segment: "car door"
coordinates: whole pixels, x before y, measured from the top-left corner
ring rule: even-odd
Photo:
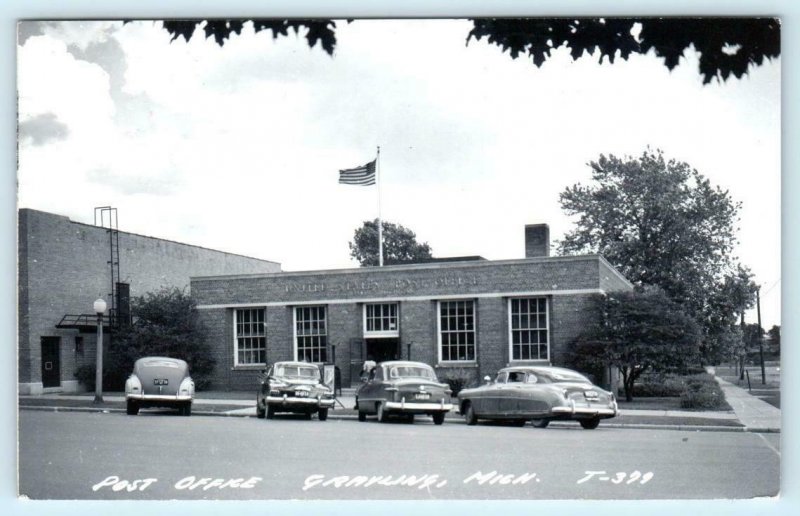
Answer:
[[[545,398],[544,388],[536,374],[529,372],[526,376],[524,383],[521,387],[521,396],[519,396],[519,414],[530,417],[545,414],[549,412],[549,406]]]
[[[509,371],[506,382],[500,394],[499,409],[500,414],[504,416],[514,416],[520,413],[520,399],[524,394],[524,387],[525,373],[518,371]]]
[[[508,375],[506,371],[500,371],[497,375],[493,384],[487,387],[483,395],[479,400],[478,407],[476,407],[476,413],[480,415],[494,416],[500,413],[500,405]]]

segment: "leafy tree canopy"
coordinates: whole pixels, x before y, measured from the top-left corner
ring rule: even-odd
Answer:
[[[204,331],[197,318],[196,305],[193,298],[178,288],[165,288],[156,292],[133,298],[131,302],[131,310],[134,320],[132,325],[115,330],[111,336],[107,361],[104,365],[104,385],[112,389],[121,389],[134,364],[137,359],[147,356],[165,356],[185,360],[188,364],[197,388],[202,389],[209,385],[215,361],[204,335]],[[93,383],[94,365],[78,372],[79,379],[89,386]]]
[[[631,17],[627,18],[481,18],[472,20],[473,26],[467,36],[467,41],[484,39],[509,53],[513,59],[526,54],[538,68],[550,57],[553,50],[563,46],[569,49],[573,60],[598,53],[601,64],[606,57],[612,64],[617,57],[627,60],[631,54],[646,54],[652,50],[670,71],[675,67],[686,49],[692,47],[700,53],[699,70],[706,84],[713,79],[726,80],[732,75],[740,79],[753,66],[780,55],[780,22],[774,18],[715,17],[693,18],[673,18]],[[329,55],[333,54],[336,43],[336,23],[329,19],[251,19],[255,31],[270,30],[274,38],[285,36],[291,31],[298,35],[302,30],[310,48],[319,43]],[[200,25],[206,38],[212,37],[221,46],[234,34],[240,34],[246,20],[171,20],[163,22],[163,26],[172,36],[172,40],[182,37],[188,42]]]
[[[698,361],[699,355],[700,329],[693,319],[687,315],[658,287],[649,287],[638,291],[613,292],[605,296],[595,296],[592,307],[598,324],[590,327],[575,340],[571,360],[576,367],[583,370],[601,370],[610,365],[616,367],[622,376],[627,401],[633,400],[635,382],[644,372],[680,372]]]
[[[416,234],[411,230],[399,224],[382,221],[384,265],[416,263],[432,259],[431,247],[426,243],[417,243]],[[379,261],[378,248],[378,220],[365,221],[361,227],[355,230],[354,239],[348,244],[351,256],[359,262],[361,266],[377,266]]]
[[[560,196],[561,205],[568,215],[578,217],[576,229],[567,233],[559,245],[560,254],[600,253],[637,286],[657,285],[701,325],[704,333],[703,356],[710,363],[717,363],[727,351],[720,345],[729,326],[736,323],[736,315],[752,305],[756,288],[749,270],[736,262],[733,252],[736,243],[735,234],[739,204],[732,201],[727,191],[712,186],[708,180],[685,163],[664,159],[663,152],[647,150],[639,158],[604,156],[589,164],[592,170],[592,184],[568,187]]]

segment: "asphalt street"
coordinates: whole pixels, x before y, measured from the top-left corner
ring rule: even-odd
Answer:
[[[178,416],[171,412],[145,412],[135,417],[117,413],[19,411],[19,466],[20,494],[35,499],[559,499],[657,499],[746,498],[776,495],[779,489],[780,435],[739,432],[701,432],[608,428],[585,431],[579,427],[542,429],[483,424],[474,426],[449,421],[438,427],[427,418],[419,417],[416,423],[345,420],[311,421],[290,417],[268,420],[232,417]]]

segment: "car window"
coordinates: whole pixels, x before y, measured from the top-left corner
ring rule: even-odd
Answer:
[[[528,374],[525,380],[525,383],[532,384],[538,383],[538,380],[536,375],[532,373],[528,373]]]
[[[390,369],[389,376],[391,378],[421,378],[430,380],[434,380],[435,376],[432,370],[424,367],[406,365],[404,366],[395,366]]]
[[[499,374],[498,372],[495,382],[498,383],[506,383],[508,377],[508,373],[506,372],[500,372]]]
[[[166,360],[152,359],[150,360],[146,360],[141,363],[142,366],[151,367],[159,367],[180,368],[179,363],[172,361]]]
[[[284,365],[276,367],[274,375],[287,377],[309,379],[319,379],[319,368],[311,366]]]
[[[508,382],[511,383],[521,383],[525,381],[525,372],[518,371],[514,371],[509,373],[508,378]]]
[[[587,383],[591,383],[586,377],[576,372],[565,370],[561,371],[549,371],[545,372],[539,371],[538,374],[540,382],[546,379],[546,383],[570,382]]]

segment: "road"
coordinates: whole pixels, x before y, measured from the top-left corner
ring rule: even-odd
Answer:
[[[286,418],[268,420],[234,417],[177,416],[172,413],[148,412],[135,417],[117,413],[78,413],[21,410],[19,414],[20,493],[33,499],[588,499],[648,499],[745,498],[776,495],[779,484],[780,454],[779,434],[602,428],[592,430],[479,425],[471,427],[457,421],[435,426],[425,417],[413,424],[331,419],[325,422]]]

